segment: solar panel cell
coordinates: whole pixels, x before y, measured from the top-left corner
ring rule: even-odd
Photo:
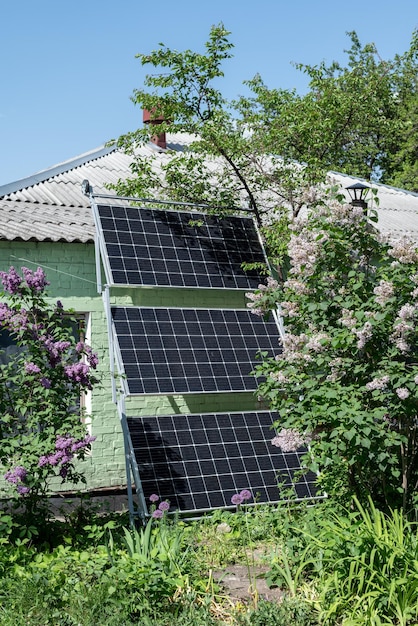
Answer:
[[[257,271],[243,269],[241,264],[251,262],[264,264],[266,260],[253,219],[242,217],[228,217],[222,218],[205,214],[130,207],[98,205],[99,229],[103,243],[102,252],[105,258],[105,267],[109,274],[107,280],[111,284],[242,289],[254,289],[263,280]],[[126,258],[136,259],[138,274],[129,272],[125,265]]]
[[[231,506],[231,496],[243,489],[250,489],[259,502],[277,502],[281,497],[278,482],[280,478],[289,486],[294,479],[297,497],[303,498],[315,496],[314,477],[311,473],[300,479],[295,478],[295,471],[300,468],[300,453],[285,453],[271,445],[273,422],[278,419],[278,415],[265,410],[241,413],[199,414],[128,418],[128,426],[146,499],[153,493],[158,493],[162,499],[168,499],[173,509],[184,511],[204,510]]]
[[[275,354],[278,349],[278,330],[274,321],[267,322],[251,314],[248,310],[184,309],[158,309],[142,307],[113,307],[112,312],[116,337],[125,371],[129,394],[148,393],[189,393],[235,391],[254,391],[258,383],[251,374],[256,362],[256,353],[260,350]],[[156,374],[148,367],[152,363],[156,364]],[[169,382],[163,376],[163,370],[159,367],[165,365],[164,374],[169,376]],[[154,379],[155,374],[158,378],[158,385]]]

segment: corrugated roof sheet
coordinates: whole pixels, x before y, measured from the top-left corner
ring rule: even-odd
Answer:
[[[116,148],[104,146],[24,179],[0,187],[0,239],[13,240],[61,241],[86,243],[94,240],[94,228],[89,199],[82,193],[81,184],[84,179],[88,179],[95,193],[111,193],[105,185],[127,178],[130,174],[131,158]],[[168,138],[168,148],[182,150],[186,142],[182,135],[173,135]],[[159,151],[152,143],[140,150],[145,155],[157,152],[162,161],[168,158],[166,153]]]
[[[105,185],[129,177],[131,158],[113,146],[104,146],[26,178],[0,187],[0,240],[33,240],[42,241],[91,242],[94,238],[94,229],[89,200],[82,192],[81,185],[83,180],[88,179],[95,193],[104,194],[110,193]],[[397,236],[407,235],[418,241],[418,194],[382,185],[373,185],[377,187],[380,204],[377,208],[379,215],[379,229],[386,234]],[[185,135],[167,135],[169,148],[182,151],[192,138]],[[158,154],[161,164],[169,158],[166,152],[158,150],[152,143],[141,148],[141,154]],[[343,189],[360,179],[336,173],[330,173],[336,181]]]

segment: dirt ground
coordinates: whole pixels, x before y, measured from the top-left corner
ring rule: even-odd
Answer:
[[[283,592],[278,588],[269,588],[264,580],[263,575],[267,572],[269,568],[261,565],[251,566],[250,572],[252,576],[250,580],[247,566],[235,564],[227,566],[224,570],[219,570],[214,573],[214,578],[223,589],[228,596],[234,601],[241,601],[245,602],[251,600],[252,596],[252,587],[255,575],[255,586],[258,598],[270,601],[280,601],[283,596]]]

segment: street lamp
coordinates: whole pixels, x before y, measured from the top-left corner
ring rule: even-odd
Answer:
[[[347,190],[351,199],[351,203],[350,204],[354,207],[362,207],[365,211],[367,208],[367,203],[365,199],[368,191],[370,187],[361,183],[356,183],[345,188]]]

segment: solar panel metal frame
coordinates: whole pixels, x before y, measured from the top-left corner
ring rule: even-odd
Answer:
[[[274,436],[273,423],[280,418],[276,413],[263,410],[242,412],[183,414],[126,418],[131,448],[140,482],[139,490],[147,507],[151,494],[158,494],[162,500],[170,500],[171,510],[177,510],[182,513],[192,512],[196,513],[233,507],[230,497],[244,489],[250,490],[255,498],[252,503],[277,503],[284,500],[277,482],[286,477],[283,488],[294,486],[297,500],[323,498],[322,494],[317,494],[314,484],[316,476],[310,472],[295,482],[294,476],[300,469],[300,461],[306,450],[295,452],[284,452],[270,443]]]
[[[240,267],[243,262],[264,262],[268,267],[268,261],[255,220],[251,217],[232,215],[226,218],[220,218],[214,215],[195,211],[184,211],[146,208],[112,204],[93,205],[99,249],[107,281],[110,286],[127,287],[164,287],[233,290],[255,290],[263,280],[263,276],[253,270],[246,272]],[[138,218],[149,214],[155,218],[149,222],[155,232],[135,231],[131,228],[122,232],[104,228],[102,213],[107,210],[112,211],[121,210],[127,216],[129,211]],[[115,271],[112,267],[111,245],[120,251],[114,258],[123,266],[122,274],[128,276],[130,272],[138,277],[153,276],[153,279],[136,282],[115,280]],[[240,224],[244,226],[243,231],[247,237],[242,240],[235,238],[233,224]],[[147,220],[131,218],[131,222],[144,225]],[[186,232],[185,219],[200,225],[188,225]],[[191,250],[185,243],[186,239],[195,248]],[[210,267],[216,268],[213,272],[209,271]],[[154,246],[149,243],[155,239]],[[229,228],[229,237],[225,236]],[[125,254],[121,253],[125,246]],[[113,243],[108,239],[115,239]],[[181,245],[175,244],[181,241]]]
[[[113,306],[111,310],[115,349],[124,391],[127,396],[144,395],[161,395],[242,392],[255,392],[258,385],[256,378],[251,374],[256,364],[256,354],[260,351],[269,351],[272,357],[279,352],[279,329],[275,317],[268,321],[254,315],[247,309],[224,309]],[[228,319],[234,317],[237,334],[231,335]],[[115,313],[122,310],[126,319],[115,320]],[[134,325],[138,329],[135,333],[131,332]],[[146,313],[151,318],[143,321]],[[239,316],[247,322],[238,321]],[[207,333],[201,332],[206,327]]]

